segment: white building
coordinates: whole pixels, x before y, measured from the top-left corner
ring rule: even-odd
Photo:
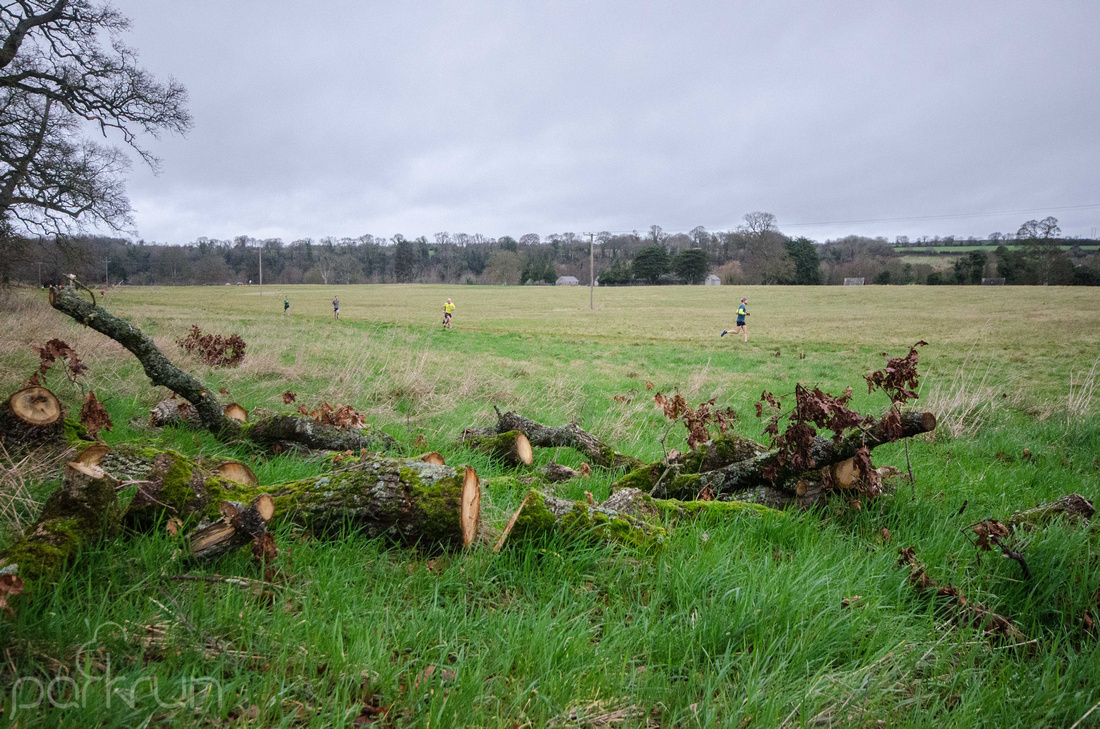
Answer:
[[[721,280],[718,276],[714,274],[709,274],[704,281],[704,285],[709,286],[717,286],[721,285]]]
[[[560,286],[575,286],[580,284],[577,278],[572,276],[560,276],[556,281],[555,285]]]

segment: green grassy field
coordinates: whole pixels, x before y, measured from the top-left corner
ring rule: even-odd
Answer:
[[[1034,577],[1025,582],[1016,563],[971,546],[965,527],[1075,491],[1095,500],[1100,482],[1100,365],[1100,292],[1086,287],[637,287],[596,290],[594,311],[586,288],[390,286],[341,287],[210,287],[113,290],[103,304],[151,334],[170,357],[246,407],[284,408],[280,393],[291,389],[305,405],[350,403],[399,441],[398,453],[438,450],[451,463],[468,463],[490,478],[510,470],[455,443],[463,427],[491,424],[494,404],[553,425],[574,420],[625,453],[655,460],[667,427],[646,386],[736,408],[742,435],[762,437],[752,406],[763,390],[788,394],[799,381],[837,392],[852,385],[859,410],[878,414],[888,403],[868,393],[861,377],[921,339],[921,406],[940,417],[936,435],[908,443],[916,480],[856,511],[843,499],[819,511],[680,525],[660,554],[558,541],[491,554],[487,548],[441,557],[350,534],[335,541],[315,541],[285,525],[276,532],[290,577],[274,599],[261,600],[232,585],[171,580],[189,569],[173,559],[177,543],[166,532],[123,540],[86,551],[51,590],[24,602],[1,627],[0,709],[18,726],[595,726],[617,708],[628,726],[1070,726],[1100,700],[1100,649],[1087,620],[1100,620],[1100,545],[1093,531],[1057,526],[1025,536],[1022,548]],[[202,432],[146,429],[148,409],[161,398],[128,352],[50,309],[42,292],[0,293],[0,387],[14,391],[38,364],[30,345],[59,336],[79,351],[116,424],[107,442],[142,440],[192,453],[222,453],[250,460],[263,484],[319,473],[322,463],[228,448]],[[1015,621],[1028,640],[1008,644],[951,618],[936,600],[915,592],[895,565],[900,547],[912,547],[934,577]],[[210,370],[172,344],[190,325],[245,337],[249,353],[237,370]],[[28,521],[57,480],[24,464],[3,476],[5,544],[14,525]],[[523,494],[489,487],[483,509],[488,527],[499,526]],[[558,487],[564,497],[607,497],[615,475],[596,470],[591,478]],[[749,298],[750,343],[720,336],[742,295]],[[193,573],[259,575],[243,553]],[[79,409],[80,391],[52,373],[50,383],[71,409]],[[875,449],[875,463],[906,466],[903,444]],[[536,466],[552,460],[578,467],[580,454],[538,450]],[[440,306],[449,295],[457,306],[453,331],[440,330]],[[32,707],[36,687],[52,680],[59,699]],[[104,689],[106,658],[122,695]],[[684,449],[684,430],[677,425],[667,445]],[[341,321],[333,321],[330,300],[340,294]]]

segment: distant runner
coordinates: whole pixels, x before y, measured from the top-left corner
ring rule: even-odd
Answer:
[[[284,300],[284,316],[288,315],[288,311],[290,306],[289,297],[285,297]]]
[[[442,308],[444,315],[443,327],[447,329],[452,329],[452,316],[455,309],[455,306],[450,298],[448,298]]]
[[[745,319],[748,315],[747,308],[747,298],[742,298],[739,306],[737,310],[737,321],[734,333],[742,333],[744,342],[747,343],[748,339],[747,326]],[[725,336],[729,330],[723,330],[720,336]]]
[[[332,303],[334,311],[334,318],[339,321],[339,299],[337,294]]]

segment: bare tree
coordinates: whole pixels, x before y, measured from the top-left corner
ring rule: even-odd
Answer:
[[[184,133],[192,122],[185,108],[186,90],[172,79],[162,84],[137,65],[136,53],[120,40],[131,22],[107,3],[90,0],[14,0],[0,5],[0,216],[38,233],[63,233],[93,220],[118,230],[132,221],[122,182],[129,161],[118,148],[85,140],[81,134],[89,125],[105,137],[116,136],[155,171],[159,161],[139,142],[139,135],[157,136],[162,131]]]
[[[775,215],[758,211],[744,215],[744,224],[737,229],[747,242],[746,260],[744,264],[745,272],[765,284],[781,283],[793,274],[794,266],[786,250],[784,243],[784,236],[778,231]]]

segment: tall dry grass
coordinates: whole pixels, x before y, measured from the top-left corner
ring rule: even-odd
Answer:
[[[1072,418],[1079,419],[1086,417],[1091,412],[1093,404],[1093,398],[1098,386],[1097,370],[1100,365],[1100,357],[1098,357],[1088,372],[1071,375],[1066,406],[1068,415]]]

